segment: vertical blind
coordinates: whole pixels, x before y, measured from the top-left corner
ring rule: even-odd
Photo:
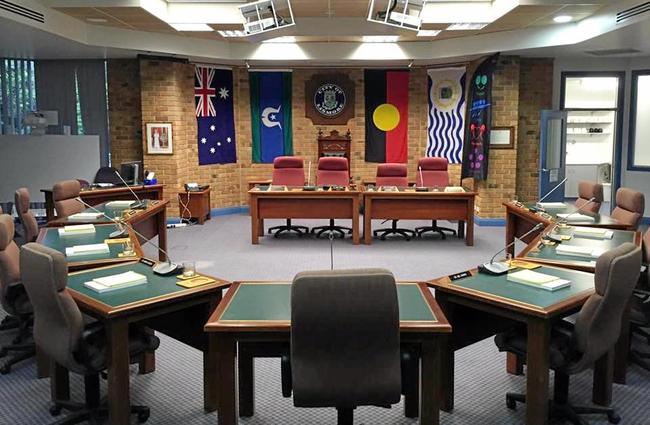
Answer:
[[[28,128],[23,125],[23,120],[27,112],[36,110],[35,68],[34,61],[17,59],[0,59],[0,134],[25,134],[29,133]]]

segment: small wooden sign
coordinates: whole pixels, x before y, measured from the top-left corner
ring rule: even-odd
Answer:
[[[345,125],[352,118],[354,118],[355,100],[355,88],[354,83],[346,74],[317,74],[305,82],[305,116],[311,119],[313,124],[318,125]]]

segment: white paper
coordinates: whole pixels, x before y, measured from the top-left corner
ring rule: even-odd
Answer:
[[[66,256],[84,255],[88,254],[103,253],[109,253],[110,251],[108,244],[104,243],[98,244],[78,245],[71,247],[66,247],[65,252]]]

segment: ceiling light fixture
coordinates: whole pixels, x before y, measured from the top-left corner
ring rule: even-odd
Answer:
[[[409,69],[412,68],[412,67],[414,63],[413,59],[412,61],[411,59],[409,63],[408,62],[408,67]]]
[[[87,18],[86,21],[92,23],[104,23],[108,22],[108,20],[104,18]]]
[[[446,30],[453,31],[479,30],[485,28],[490,23],[455,23],[447,27]]]
[[[416,35],[418,36],[416,37],[434,37],[440,34],[441,30],[419,30]]]
[[[210,32],[215,31],[211,27],[206,24],[202,23],[168,23],[171,27],[178,31],[191,32]]]
[[[240,37],[245,37],[247,34],[242,30],[218,30],[217,32],[223,37],[227,38]]]
[[[387,35],[366,35],[362,37],[362,39],[364,43],[393,43],[398,41],[399,40],[399,36]]]
[[[571,16],[567,15],[558,15],[553,18],[553,21],[557,23],[567,23],[573,20],[573,19]]]
[[[283,37],[278,37],[262,41],[264,42],[262,43],[295,43],[296,41],[296,37],[294,36],[281,36]]]

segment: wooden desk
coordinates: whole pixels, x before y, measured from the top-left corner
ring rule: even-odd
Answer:
[[[237,346],[240,342],[267,344],[288,343],[290,339],[290,282],[246,282],[233,284],[205,327],[210,339],[210,345],[216,349],[213,380],[218,382],[218,409],[219,425],[237,425],[238,384],[236,378],[235,363],[238,355]],[[417,344],[421,351],[419,410],[420,424],[437,425],[439,421],[440,382],[439,349],[452,330],[425,283],[405,282],[398,284],[400,323],[400,338],[403,343]],[[249,404],[244,410],[253,415],[253,374],[251,361],[249,372],[239,378],[239,385],[247,388],[249,392],[240,396],[240,402]]]
[[[352,219],[352,238],[355,245],[359,244],[359,204],[360,192],[356,190],[335,191],[327,190],[305,191],[300,188],[290,188],[286,191],[260,191],[257,187],[248,191],[250,198],[251,224],[251,232],[252,244],[259,244],[259,237],[264,235],[264,219],[270,218],[281,219],[297,218],[308,219]]]
[[[165,277],[155,275],[147,265],[137,262],[71,273],[68,277],[68,291],[84,313],[93,316],[105,324],[109,342],[108,387],[109,422],[113,425],[130,424],[130,403],[128,329],[130,324],[151,328],[202,351],[204,370],[204,407],[206,411],[215,411],[217,404],[217,382],[212,378],[215,374],[215,346],[209,344],[207,335],[203,331],[203,326],[221,299],[221,291],[231,283],[218,279],[214,283],[190,289],[176,285],[177,278],[173,276]],[[93,278],[124,272],[130,270],[147,275],[147,284],[100,294],[84,287],[82,283]],[[68,370],[54,364],[51,382],[53,397],[63,400],[69,399]]]
[[[147,202],[147,208],[139,210],[131,210],[127,208],[113,208],[107,207],[106,203],[96,205],[94,208],[104,213],[112,218],[120,218],[126,215],[125,220],[131,226],[138,232],[148,239],[158,236],[159,256],[159,261],[165,261],[167,257],[164,251],[168,251],[167,250],[166,207],[169,201],[165,200],[152,200]],[[48,222],[47,227],[59,227],[67,225],[80,224],[109,224],[114,223],[105,217],[98,217],[100,218],[84,221],[74,220],[70,220],[66,218],[56,219]],[[138,235],[140,243],[147,241]],[[91,209],[87,209],[83,212],[96,212]]]
[[[179,192],[178,195],[179,207],[181,219],[189,219],[196,218],[199,224],[203,225],[205,221],[210,219],[210,188],[208,185],[205,189],[198,191],[191,191]]]
[[[450,344],[443,349],[443,410],[449,411],[453,410],[454,362],[454,351],[509,329],[518,323],[524,324],[528,330],[527,350],[526,421],[526,425],[540,425],[548,423],[549,379],[549,343],[552,323],[578,311],[586,300],[594,291],[594,274],[543,265],[538,271],[571,280],[571,286],[552,292],[543,291],[523,285],[507,281],[507,276],[489,276],[472,271],[473,276],[452,282],[447,276],[428,283],[436,289],[436,299],[455,331],[449,339]],[[608,405],[611,401],[613,366],[613,350],[597,362],[594,371],[593,399],[595,403]]]
[[[458,220],[458,234],[460,238],[465,237],[466,245],[473,246],[474,240],[474,202],[476,193],[468,191],[460,193],[446,192],[442,191],[416,192],[414,188],[402,189],[396,192],[387,192],[379,190],[370,190],[366,187],[363,192],[364,202],[364,242],[369,245],[372,243],[372,219],[442,220]],[[468,229],[465,235],[465,223]]]
[[[107,188],[88,188],[82,189],[79,196],[85,202],[94,206],[112,200],[134,200],[133,195],[126,186],[122,186]],[[141,199],[163,200],[163,185],[157,184],[155,185],[143,185],[129,186]],[[56,219],[53,199],[52,188],[42,189],[41,190],[45,197],[46,220],[49,221]]]
[[[557,220],[557,214],[564,213],[571,213],[577,210],[574,206],[568,204],[565,208],[559,209],[548,209],[546,215],[532,212],[527,208],[533,205],[516,204],[512,201],[503,204],[506,209],[506,245],[511,244],[516,238],[521,239],[519,238],[539,223],[543,223],[546,227]],[[594,222],[574,223],[577,225],[585,227],[598,227],[622,230],[634,230],[634,229],[608,216],[597,214],[591,214],[581,210],[580,214],[589,215],[595,218]],[[530,243],[540,232],[536,232],[521,240],[526,243]],[[514,245],[507,250],[510,254],[514,255]]]

